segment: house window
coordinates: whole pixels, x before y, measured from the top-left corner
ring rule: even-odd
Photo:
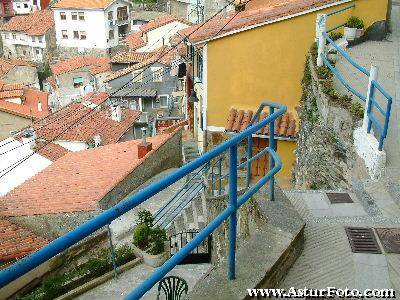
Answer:
[[[33,5],[37,6],[35,5],[37,5],[37,0],[33,0]]]
[[[16,7],[19,9],[20,8],[20,4],[16,4]]]
[[[27,53],[26,50],[23,50],[23,54],[25,57]]]
[[[168,99],[168,95],[160,95],[159,97],[160,107],[164,108],[168,107],[169,102]]]
[[[60,12],[60,19],[62,20],[66,20],[66,13],[64,12]]]
[[[123,7],[118,7],[117,10],[117,19],[120,21],[128,20],[128,18],[127,7],[125,6]]]
[[[73,84],[74,88],[78,88],[82,86],[83,86],[83,78],[81,77],[75,77],[77,78],[73,78]]]
[[[111,12],[108,12],[108,20],[113,20],[113,11],[109,11]]]
[[[32,42],[35,42],[36,40],[35,36],[32,36]]]
[[[114,39],[114,30],[109,30],[109,38],[110,40]]]
[[[203,79],[203,60],[202,56],[198,54],[196,57],[197,59],[197,76],[200,80],[201,82]]]
[[[16,34],[14,33],[13,32],[12,36],[15,41],[16,39]]]
[[[74,39],[79,39],[79,32],[77,31],[73,31],[73,35]]]
[[[161,67],[155,67],[151,68],[151,69],[153,73],[153,82],[162,82],[163,78],[163,68]]]
[[[80,22],[81,21],[85,20],[84,13],[85,12],[80,12],[78,13],[79,17]]]
[[[68,37],[67,30],[63,30],[61,31],[62,35],[63,40],[64,39],[68,39]]]
[[[28,4],[26,3],[24,3],[24,8],[28,8]]]
[[[35,50],[36,55],[40,55],[40,50],[38,49]]]
[[[143,75],[143,71],[141,70],[135,70],[137,71],[133,71],[132,74],[133,78],[133,82],[142,82]]]
[[[72,20],[77,20],[77,12],[72,12],[71,14]]]
[[[7,39],[8,39],[8,33],[4,33],[4,38]]]
[[[82,40],[86,40],[86,31],[80,31],[80,39]]]
[[[43,39],[43,37],[41,36],[38,37],[39,43],[42,43]]]

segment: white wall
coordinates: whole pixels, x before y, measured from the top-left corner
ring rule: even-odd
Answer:
[[[71,141],[63,141],[57,140],[59,141],[54,141],[54,143],[59,145],[71,151],[75,152],[79,151],[86,150],[88,146],[85,142]]]
[[[42,62],[43,58],[43,52],[46,47],[46,42],[45,35],[37,36],[32,36],[22,33],[7,31],[2,31],[1,35],[3,43],[3,48],[4,56],[9,58],[9,52],[11,52],[11,57],[17,57],[21,58],[21,54],[16,52],[16,46],[26,46],[27,54],[29,51],[28,57],[33,61]],[[39,54],[36,54],[36,50],[38,50]]]
[[[16,2],[13,2],[13,9],[16,14],[29,14],[32,10],[32,3],[29,1],[20,1]]]
[[[12,138],[8,138],[0,142],[0,153],[10,151],[3,154],[0,160],[0,170],[6,170],[4,171],[0,171],[0,197],[6,194],[10,191],[49,166],[52,162],[36,153],[31,156],[9,172],[6,173],[7,168],[16,164],[29,155],[33,153],[29,144],[24,145],[20,142]]]
[[[169,40],[171,36],[175,35],[179,31],[188,27],[188,25],[177,21],[175,21],[162,26],[157,28],[151,31],[147,32],[147,42],[146,46],[140,48],[136,51],[150,52],[164,45],[170,46]],[[163,41],[163,36],[164,38],[164,44]]]
[[[89,48],[104,49],[110,48],[118,45],[118,27],[116,24],[110,27],[110,22],[108,19],[108,12],[113,11],[114,20],[117,20],[117,7],[126,6],[128,7],[128,17],[129,15],[129,6],[127,2],[119,0],[114,2],[104,10],[100,9],[69,9],[53,8],[55,24],[57,45],[63,47],[81,48],[85,49]],[[76,20],[72,20],[71,12],[83,12],[86,20]],[[73,31],[86,31],[86,39],[84,40],[74,38]],[[114,39],[109,41],[108,40],[110,28],[114,30]],[[68,39],[62,39],[62,30],[67,30]],[[61,20],[60,12],[65,12],[66,16],[66,20]]]

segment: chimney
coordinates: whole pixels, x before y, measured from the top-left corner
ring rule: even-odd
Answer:
[[[94,145],[95,147],[99,147],[101,144],[101,137],[100,135],[96,135],[93,137]]]
[[[40,100],[39,99],[38,106],[38,111],[41,112],[42,110],[42,104]]]
[[[31,149],[36,146],[36,135],[33,129],[32,128],[28,128],[24,130],[22,134],[22,143],[25,145],[29,145]]]
[[[111,106],[111,116],[112,120],[113,120],[117,122],[121,122],[122,120],[122,110],[120,106],[118,105],[116,106]]]
[[[144,126],[142,129],[142,134],[143,138],[142,142],[138,145],[138,158],[141,159],[145,156],[152,150],[152,143],[146,141],[146,129]]]

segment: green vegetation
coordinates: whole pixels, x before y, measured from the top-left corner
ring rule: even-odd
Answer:
[[[41,88],[43,88],[43,81],[49,77],[52,76],[52,72],[50,67],[48,63],[46,63],[43,68],[43,70],[38,72],[38,77]]]
[[[353,16],[351,16],[346,23],[347,27],[353,28],[362,29],[365,27],[363,20],[360,19],[360,18]]]
[[[138,213],[139,217],[138,221],[133,234],[133,244],[142,250],[147,251],[152,255],[156,255],[160,254],[164,252],[164,244],[167,239],[166,230],[159,227],[152,228],[154,219],[149,211],[143,210]]]
[[[334,41],[338,40],[343,37],[343,34],[340,32],[331,32],[329,35],[330,38]]]
[[[108,249],[104,249],[95,257],[91,258],[71,271],[63,274],[52,276],[44,280],[38,288],[32,292],[19,298],[25,300],[48,300],[56,298],[79,286],[112,270],[113,268],[110,254]],[[117,248],[115,252],[116,254],[116,261],[118,267],[136,258],[131,248],[127,245],[122,246]]]

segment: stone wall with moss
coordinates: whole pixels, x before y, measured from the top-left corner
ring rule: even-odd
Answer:
[[[310,54],[306,59],[304,75],[302,82],[303,93],[299,110],[300,122],[300,129],[296,154],[296,162],[293,174],[296,188],[307,189],[344,189],[349,188],[354,178],[359,172],[358,158],[353,147],[353,130],[361,125],[364,112],[363,106],[358,102],[347,95],[342,95],[337,92],[333,83],[333,75],[327,67],[316,67],[317,48],[315,44],[311,47]]]

